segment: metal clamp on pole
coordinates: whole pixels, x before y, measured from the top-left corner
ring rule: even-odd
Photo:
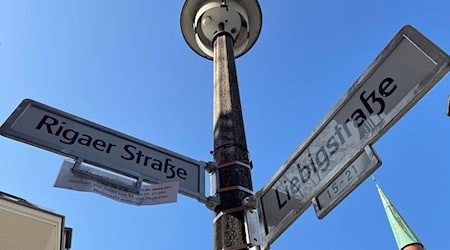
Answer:
[[[139,193],[142,186],[143,178],[141,177],[136,178],[136,183],[133,185],[129,185],[124,182],[121,182],[118,180],[121,176],[117,176],[117,179],[92,173],[88,166],[84,169],[81,168],[81,164],[83,163],[83,159],[79,158],[77,158],[71,170],[72,170],[73,174],[80,177],[87,178],[97,181],[106,185],[110,186],[126,191],[135,193]]]
[[[245,221],[245,225],[247,233],[247,241],[250,249],[259,250],[263,240],[262,239],[260,222],[258,213],[257,208],[257,202],[253,194],[252,196],[246,197],[243,201]]]
[[[210,178],[210,195],[205,203],[205,204],[210,210],[214,211],[216,207],[220,205],[220,196],[217,191],[218,176],[219,174],[217,170],[217,163],[215,162],[208,162],[205,167],[206,172],[209,174]]]
[[[214,223],[218,221],[221,217],[225,215],[230,214],[237,212],[243,211],[246,209],[242,206],[238,206],[240,207],[231,208],[231,209],[224,210],[220,212],[214,217],[213,221]]]
[[[220,169],[224,168],[238,165],[249,169],[251,170],[252,168],[253,167],[249,164],[244,163],[240,161],[234,161],[230,162],[224,163],[216,167],[219,169]]]
[[[255,193],[251,190],[247,188],[240,186],[230,186],[232,187],[219,188],[218,191],[219,193],[224,192],[235,190],[239,190],[249,194],[252,195]]]

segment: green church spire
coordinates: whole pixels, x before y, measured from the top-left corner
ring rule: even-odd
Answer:
[[[387,216],[392,230],[398,246],[399,250],[416,249],[425,249],[425,248],[418,238],[413,232],[402,217],[389,200],[376,182],[376,186],[380,196]]]

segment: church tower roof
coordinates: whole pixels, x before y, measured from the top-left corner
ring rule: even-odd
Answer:
[[[407,224],[400,214],[392,204],[380,187],[376,182],[376,186],[383,204],[385,211],[391,227],[393,233],[397,243],[399,250],[425,250],[425,248],[418,238]]]

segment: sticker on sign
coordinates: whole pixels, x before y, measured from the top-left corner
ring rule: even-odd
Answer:
[[[342,172],[344,168],[358,156],[367,145],[372,145],[429,91],[449,70],[449,56],[411,26],[405,26],[400,31],[350,89],[328,115],[305,141],[297,149],[262,190],[257,195],[266,243],[270,244],[310,206],[312,198],[320,193],[332,179]]]
[[[85,192],[92,192],[120,202],[135,205],[154,205],[175,202],[177,201],[178,186],[177,182],[154,184],[151,185],[147,184],[142,185],[138,193],[129,192],[115,188],[110,185],[100,182],[90,178],[84,178],[75,174],[72,170],[74,163],[65,159],[54,185],[55,187]],[[97,176],[101,176],[115,182],[121,182],[127,185],[132,185],[132,181],[123,177],[88,167],[82,164],[79,167],[85,171],[91,172]]]

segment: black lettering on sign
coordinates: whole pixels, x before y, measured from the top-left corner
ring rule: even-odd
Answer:
[[[72,128],[66,128],[67,124],[65,121],[61,121],[56,118],[49,115],[44,115],[39,122],[35,128],[35,129],[43,131],[50,135],[57,136],[60,142],[67,145],[79,145],[84,146],[89,148],[92,146],[93,149],[97,151],[104,152],[109,154],[116,145],[105,141],[101,139],[96,139],[89,135],[76,130]]]
[[[282,191],[277,190],[279,189],[275,189],[275,192],[277,200],[278,208],[281,210],[287,203],[291,198],[290,195],[289,191],[287,186],[283,186],[284,190]],[[285,194],[286,195],[281,196],[280,193]],[[284,180],[284,184],[285,183],[288,181]]]
[[[347,144],[349,139],[356,135],[352,134],[352,128],[359,128],[367,125],[368,118],[372,115],[380,115],[385,112],[387,100],[398,88],[393,78],[389,77],[385,77],[374,89],[363,89],[356,97],[360,101],[344,121],[339,121],[339,124],[334,125],[334,129],[330,124],[330,129],[334,130],[334,133],[325,138],[315,139],[308,148],[305,149],[302,154],[296,159],[291,168],[293,176],[283,176],[285,179],[275,191],[278,206],[280,210],[290,201],[292,196],[297,193],[306,198],[311,191],[304,189],[300,191],[300,180],[302,185],[308,189],[310,180],[314,182],[313,177],[317,177],[319,181],[330,171],[330,167],[336,164],[332,156],[339,152],[344,148],[351,146]],[[339,187],[335,184],[331,186],[331,190],[335,193],[339,192]],[[348,181],[354,180],[349,171]],[[360,137],[370,134],[370,130],[364,134],[359,134]],[[369,129],[374,126],[368,126]]]
[[[187,179],[187,172],[184,168],[177,166],[172,163],[172,159],[166,158],[163,160],[157,159],[152,156],[146,155],[143,151],[138,149],[135,145],[125,145],[123,148],[125,152],[120,157],[125,160],[132,161],[137,164],[145,167],[149,167],[154,170],[165,174],[165,178],[172,179],[176,177],[185,180]]]

